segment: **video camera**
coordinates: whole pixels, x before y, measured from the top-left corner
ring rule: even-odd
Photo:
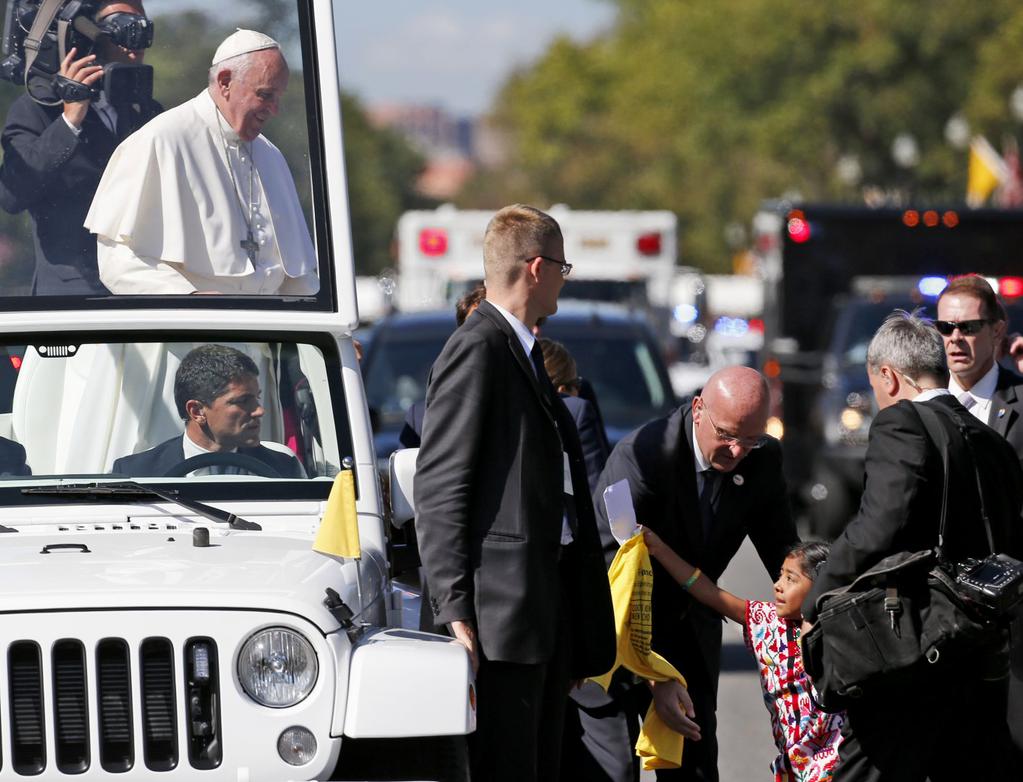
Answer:
[[[72,48],[77,48],[77,57],[83,57],[92,52],[97,41],[104,38],[125,49],[138,50],[150,47],[153,43],[154,25],[148,17],[127,13],[112,13],[98,22],[93,19],[101,4],[100,0],[9,0],[2,41],[3,59],[0,63],[0,78],[25,86],[28,93],[37,102],[46,105],[57,105],[64,101],[88,100],[98,97],[100,91],[61,77],[59,73],[62,60]],[[103,90],[113,105],[140,103],[152,96],[152,67],[140,64],[109,63],[104,65]]]

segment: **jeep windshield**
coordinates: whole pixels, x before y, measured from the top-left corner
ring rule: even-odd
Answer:
[[[312,335],[277,340],[234,334],[199,341],[186,334],[172,340],[147,340],[144,334],[115,340],[85,339],[63,334],[0,344],[0,491],[9,502],[53,502],[53,492],[35,490],[48,487],[77,487],[66,496],[84,498],[90,485],[132,481],[143,485],[160,485],[185,497],[214,499],[323,498],[352,448],[344,406],[337,346],[331,339]],[[118,492],[110,490],[92,496],[117,502]]]
[[[211,304],[188,293],[212,294],[221,308],[341,312],[354,322],[354,298],[339,296],[338,257],[347,265],[348,225],[334,236],[339,217],[328,218],[329,204],[342,203],[344,182],[340,134],[323,133],[324,109],[337,103],[337,57],[330,31],[315,29],[310,0],[212,3],[195,0],[148,0],[129,15],[116,4],[87,2],[43,3],[39,0],[7,0],[0,4],[0,111],[3,153],[0,169],[0,307],[5,310],[161,308],[172,295],[175,307],[198,310]],[[36,16],[59,11],[36,54],[24,45]],[[253,62],[269,74],[258,91],[244,78]],[[64,52],[76,50],[74,72],[57,80]],[[74,78],[86,66],[103,66],[100,76]],[[64,98],[77,109],[62,112]]]

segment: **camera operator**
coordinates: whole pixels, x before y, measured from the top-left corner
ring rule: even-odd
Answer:
[[[37,295],[73,295],[108,294],[98,276],[95,238],[82,225],[107,161],[121,141],[162,110],[158,103],[145,96],[138,103],[124,102],[101,91],[98,98],[74,99],[87,92],[79,88],[78,95],[65,91],[63,105],[45,106],[26,94],[19,97],[10,108],[2,136],[4,155],[0,173],[0,206],[12,214],[28,209],[35,224],[36,267],[31,291]],[[59,76],[88,88],[102,89],[103,66],[111,63],[142,64],[145,48],[130,49],[120,45],[108,35],[100,35],[92,53],[84,55],[73,47],[60,64]],[[97,23],[129,25],[142,21],[149,26],[141,1],[133,0],[126,2],[100,2],[94,18]]]

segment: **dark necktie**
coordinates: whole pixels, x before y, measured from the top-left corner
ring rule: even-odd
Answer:
[[[530,357],[533,364],[540,387],[549,398],[553,398],[556,395],[545,367],[542,351],[538,341],[534,341],[533,347],[530,352]]]
[[[702,471],[703,485],[699,495],[699,505],[705,542],[709,537],[714,515],[714,504],[721,475],[717,470],[710,468]]]

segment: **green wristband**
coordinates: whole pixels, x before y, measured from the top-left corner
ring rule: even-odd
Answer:
[[[701,568],[696,568],[688,579],[682,585],[683,590],[688,591],[699,578],[701,574]]]

